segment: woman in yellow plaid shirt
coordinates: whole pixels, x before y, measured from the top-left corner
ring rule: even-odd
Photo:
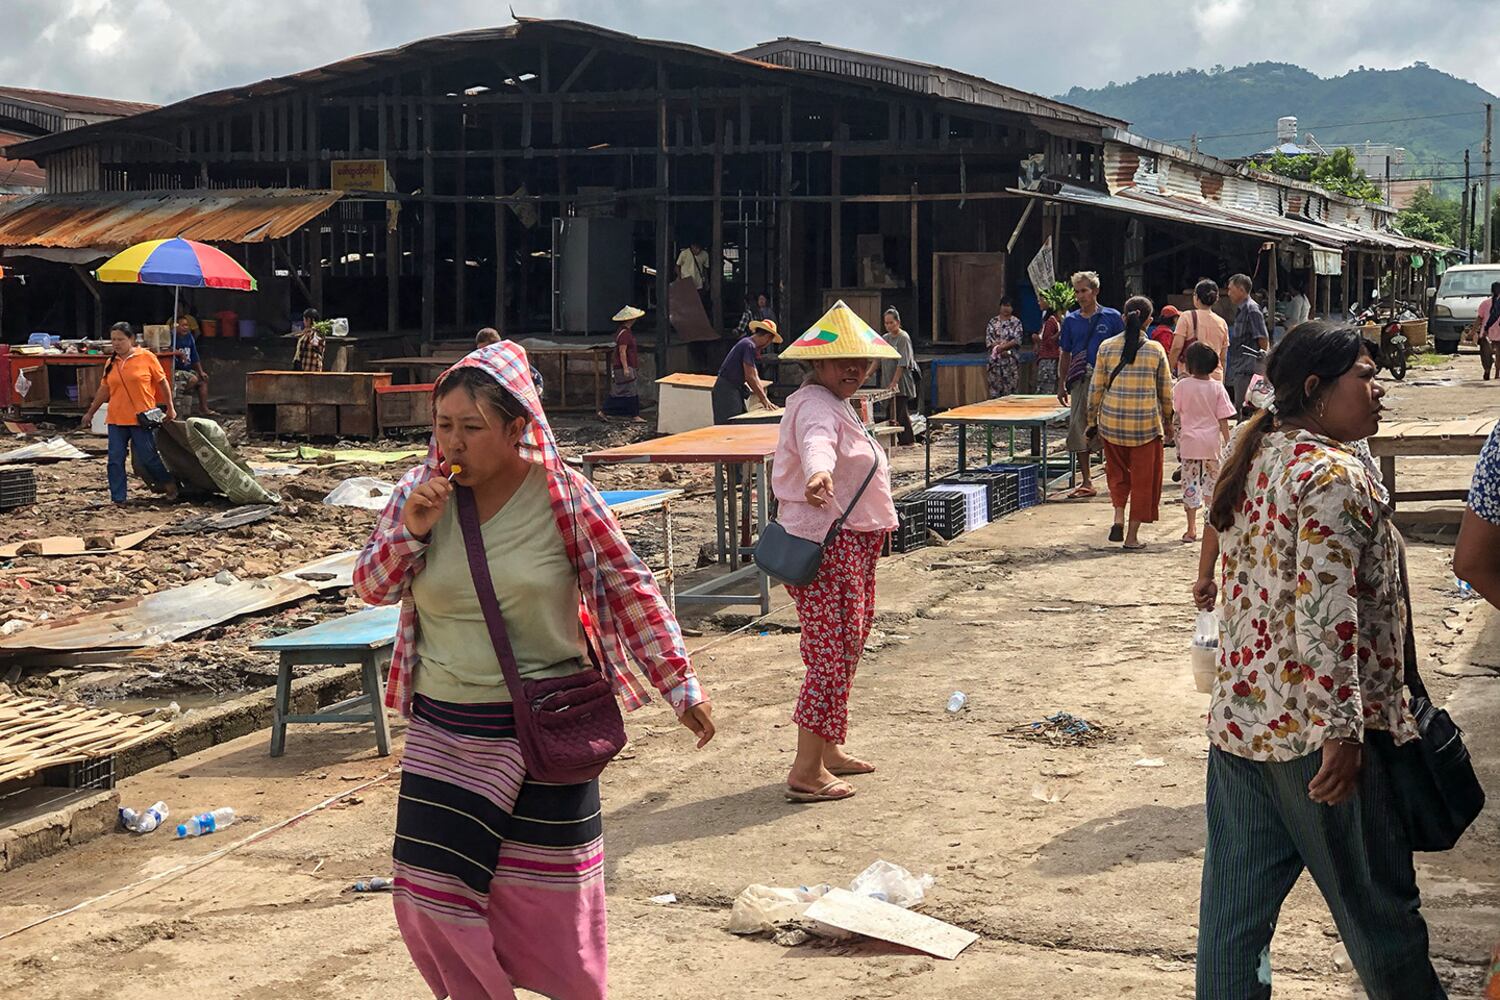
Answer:
[[[1127,551],[1145,548],[1138,535],[1140,525],[1158,520],[1163,481],[1164,444],[1170,444],[1173,382],[1166,350],[1143,334],[1154,313],[1154,303],[1144,295],[1130,298],[1124,307],[1125,333],[1104,341],[1100,346],[1090,388],[1088,412],[1089,433],[1102,440],[1105,457],[1106,477],[1114,510],[1114,522],[1108,539],[1123,543]]]

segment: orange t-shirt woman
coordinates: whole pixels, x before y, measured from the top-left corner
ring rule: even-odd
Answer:
[[[169,496],[176,496],[175,482],[160,459],[151,429],[140,425],[138,414],[160,407],[169,421],[177,417],[171,390],[160,362],[153,353],[137,346],[130,324],[121,322],[114,325],[110,334],[115,357],[107,364],[103,381],[83,418],[83,426],[89,426],[98,408],[107,402],[111,403],[107,417],[109,449],[108,456],[108,480],[112,502],[122,505],[126,500],[126,477],[125,464],[128,451],[133,449],[145,472],[159,484],[163,484]]]

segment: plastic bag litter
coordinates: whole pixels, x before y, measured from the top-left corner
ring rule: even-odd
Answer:
[[[814,901],[827,893],[832,887],[825,885],[809,888],[790,889],[754,884],[745,889],[735,898],[728,926],[730,933],[745,935],[772,932],[782,927],[800,925],[807,909]]]
[[[354,477],[343,481],[323,499],[325,505],[354,507],[378,512],[383,510],[395,489],[395,485],[372,477]]]
[[[14,383],[14,389],[15,395],[19,398],[24,398],[30,391],[33,384],[24,371],[18,373]]]
[[[933,888],[935,880],[929,873],[917,877],[901,866],[882,860],[877,860],[854,879],[850,886],[850,891],[858,895],[864,895],[910,909],[920,906],[924,900],[927,892]]]
[[[1218,668],[1219,624],[1217,611],[1200,611],[1196,619],[1194,636],[1191,645],[1191,664],[1196,690],[1202,693],[1211,693]]]

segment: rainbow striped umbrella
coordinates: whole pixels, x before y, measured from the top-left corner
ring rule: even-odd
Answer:
[[[209,245],[179,238],[143,242],[130,247],[111,258],[96,271],[97,278],[101,281],[198,288],[205,287],[247,291],[256,291],[256,280],[227,254]]]
[[[132,283],[174,287],[173,319],[171,333],[172,349],[176,347],[176,320],[181,287],[200,288],[204,287],[255,292],[258,283],[245,269],[225,253],[209,245],[180,238],[145,241],[125,249],[101,265],[95,273],[101,282]]]

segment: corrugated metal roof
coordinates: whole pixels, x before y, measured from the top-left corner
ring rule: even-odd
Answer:
[[[416,64],[453,56],[462,49],[515,40],[524,35],[588,45],[632,46],[763,74],[778,73],[777,82],[790,82],[791,77],[802,76],[806,85],[826,87],[829,74],[784,66],[746,56],[675,41],[642,38],[578,21],[520,18],[513,24],[425,38],[393,48],[354,56],[318,68],[200,95],[145,112],[130,121],[131,132],[173,123],[212,110],[220,110],[253,99],[284,94],[313,85],[334,83],[400,63]],[[938,67],[925,67],[926,71],[947,75],[949,88],[993,91],[997,102],[1002,95],[1030,109],[1022,112],[1105,126],[1125,126],[1124,122]],[[34,140],[19,152],[32,156],[81,145],[107,134],[118,123],[104,122]],[[897,84],[880,80],[858,80],[845,76],[848,83],[873,83],[894,88]]]
[[[156,109],[159,105],[17,87],[0,86],[0,101],[11,100],[42,105],[59,111],[87,115],[126,116]]]
[[[32,160],[19,159],[0,162],[0,191],[23,189],[45,190],[46,172]],[[0,129],[0,150],[19,142],[27,141],[31,136]]]
[[[791,68],[863,80],[971,104],[995,107],[1018,113],[1105,127],[1124,127],[1125,121],[996,83],[975,75],[935,65],[829,45],[821,42],[784,37],[737,52],[743,57]]]
[[[180,236],[205,242],[252,243],[284,237],[327,210],[342,196],[342,192],[283,189],[233,189],[138,192],[96,192],[27,196],[0,203],[0,247],[103,248],[125,247],[142,241]]]

